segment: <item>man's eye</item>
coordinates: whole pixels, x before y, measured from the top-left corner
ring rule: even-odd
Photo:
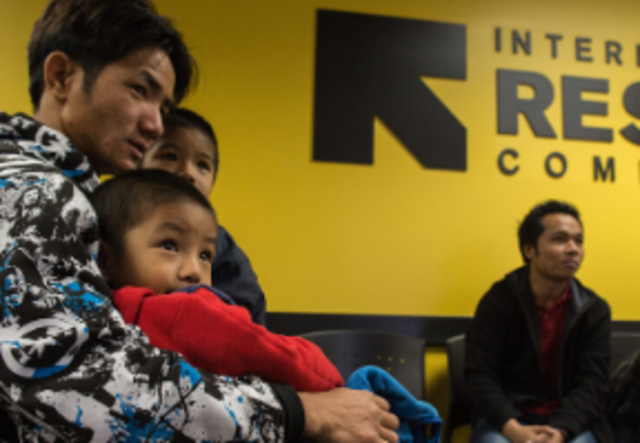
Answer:
[[[144,86],[138,85],[133,85],[132,88],[137,94],[144,97],[146,94],[146,89]]]
[[[175,251],[177,250],[177,246],[175,242],[171,240],[166,240],[161,243],[162,250],[163,249],[170,251]]]

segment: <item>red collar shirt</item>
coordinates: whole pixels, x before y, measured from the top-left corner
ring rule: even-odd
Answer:
[[[542,364],[543,376],[548,395],[549,401],[542,404],[534,405],[526,407],[524,412],[530,414],[543,415],[547,415],[554,411],[559,406],[559,402],[557,389],[558,373],[558,362],[563,330],[565,325],[566,313],[568,304],[571,299],[570,283],[564,292],[551,307],[546,308],[537,304],[537,315],[539,323],[540,339],[540,348],[542,360]]]

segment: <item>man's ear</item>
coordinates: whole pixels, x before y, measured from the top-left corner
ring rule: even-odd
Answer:
[[[115,253],[113,249],[106,243],[101,239],[99,241],[98,265],[103,276],[106,281],[110,284],[113,277],[114,271],[114,267],[116,260]]]
[[[534,259],[532,258],[537,255],[537,252],[536,247],[530,244],[525,244],[523,247],[524,255],[530,260]]]
[[[48,91],[58,100],[64,102],[67,98],[71,89],[73,77],[81,74],[81,69],[77,63],[70,59],[68,55],[60,51],[54,51],[48,55],[44,62],[43,69],[44,91]]]

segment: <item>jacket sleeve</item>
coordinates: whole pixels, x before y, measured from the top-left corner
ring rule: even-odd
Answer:
[[[235,376],[252,374],[272,382],[288,384],[298,391],[313,392],[324,391],[344,385],[342,378],[335,367],[315,344],[301,338],[275,334],[252,322],[249,314],[243,307],[227,305],[207,288],[200,288],[193,293],[176,292],[165,295],[155,295],[148,289],[126,287],[114,293],[114,302],[128,322],[136,320],[138,325],[149,337],[152,344],[182,353],[190,363],[216,373]]]
[[[506,422],[512,418],[517,418],[521,416],[521,412],[515,408],[512,402],[506,395],[502,387],[499,376],[501,350],[504,336],[507,332],[506,324],[508,323],[501,314],[502,307],[496,297],[492,297],[492,291],[496,291],[496,285],[480,301],[471,325],[466,335],[465,348],[465,380],[469,398],[473,401],[474,407],[481,411],[485,419],[496,429],[500,431]]]
[[[565,429],[574,437],[589,427],[589,423],[593,418],[604,414],[609,391],[609,373],[611,325],[611,313],[608,305],[603,299],[598,299],[592,309],[593,315],[589,322],[589,329],[581,346],[579,358],[578,371],[574,378],[574,387],[560,401],[560,407],[550,415],[550,425],[556,427]]]
[[[262,289],[259,284],[257,276],[252,267],[248,257],[225,228],[220,225],[216,245],[216,255],[212,264],[212,285],[227,294],[239,305],[244,307],[250,312],[252,320],[257,324],[266,325],[266,300]]]
[[[83,192],[57,169],[19,160],[11,163],[13,156],[1,157],[0,180],[0,275],[0,404],[17,424],[23,441],[203,441],[253,440],[278,442],[298,436],[285,436],[285,427],[293,430],[283,407],[301,408],[290,388],[274,388],[255,377],[235,378],[218,376],[195,368],[178,354],[152,347],[138,328],[127,326],[112,304],[111,295],[96,266],[97,240],[95,213]]]

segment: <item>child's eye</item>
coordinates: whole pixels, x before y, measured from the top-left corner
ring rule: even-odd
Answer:
[[[166,240],[161,243],[161,248],[166,250],[169,251],[177,251],[177,246],[175,242],[171,240]]]
[[[198,163],[198,167],[202,169],[207,171],[211,170],[211,167],[209,163],[203,161]]]
[[[160,156],[161,159],[166,161],[173,162],[177,161],[178,159],[177,155],[173,153],[165,153]]]
[[[200,255],[200,259],[203,261],[210,263],[213,261],[213,255],[209,252],[202,252]]]

